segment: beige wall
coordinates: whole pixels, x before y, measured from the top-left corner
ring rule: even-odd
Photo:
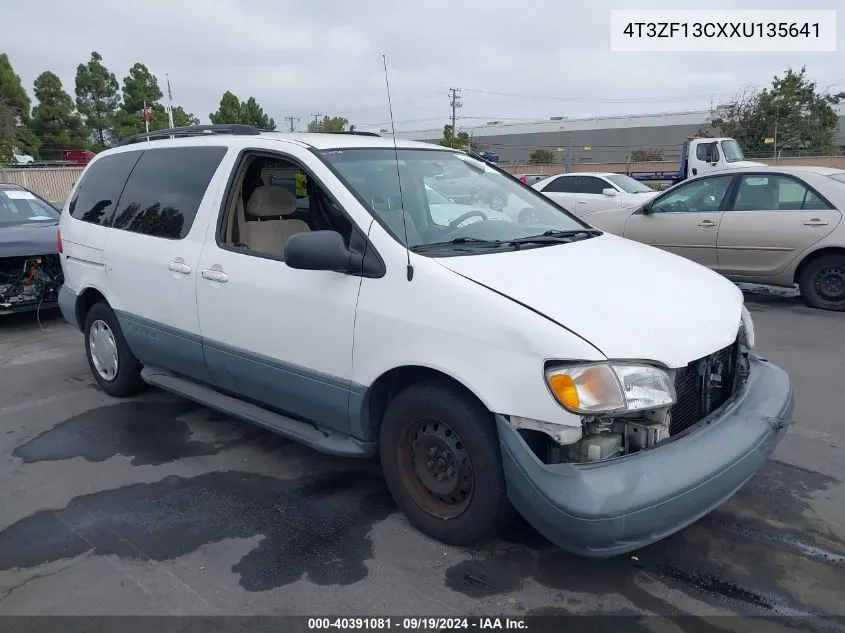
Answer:
[[[73,186],[83,171],[83,167],[64,167],[60,168],[38,168],[0,169],[0,183],[15,183],[28,188],[49,201],[60,204],[66,200]],[[612,172],[623,173],[628,172],[677,171],[680,163],[671,161],[655,161],[657,162],[619,163],[586,163],[573,165],[573,172]],[[833,156],[831,157],[810,157],[774,159],[763,159],[758,161],[769,164],[826,166],[845,169],[845,156]],[[508,171],[515,174],[526,173],[554,175],[565,171],[564,165],[557,164],[547,165],[522,165],[503,166]]]
[[[83,167],[63,167],[59,168],[24,168],[12,169],[0,168],[0,183],[9,183],[18,184],[27,188],[54,204],[62,204],[68,197],[75,183],[83,171]]]

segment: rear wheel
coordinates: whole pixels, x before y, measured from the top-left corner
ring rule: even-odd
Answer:
[[[101,388],[108,394],[115,397],[126,397],[138,392],[144,384],[140,378],[141,364],[133,355],[124,338],[115,314],[106,302],[100,301],[87,312],[84,329],[86,354],[93,376]]]
[[[478,402],[451,385],[431,382],[412,386],[395,397],[388,407],[382,423],[379,442],[382,466],[388,486],[394,499],[413,525],[426,534],[445,543],[456,545],[474,544],[495,536],[510,518],[511,509],[507,498],[498,437],[491,415]]]
[[[845,255],[833,254],[819,257],[807,264],[802,272],[798,281],[801,294],[805,302],[812,307],[821,309],[837,311],[845,311]]]

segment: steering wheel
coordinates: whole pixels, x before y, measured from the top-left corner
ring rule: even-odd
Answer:
[[[448,224],[450,230],[454,230],[458,228],[463,222],[472,217],[479,216],[484,222],[488,219],[485,213],[479,210],[475,210],[464,213],[460,216]]]

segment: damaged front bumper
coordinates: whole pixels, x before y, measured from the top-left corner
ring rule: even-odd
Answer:
[[[543,464],[504,416],[496,416],[509,497],[512,504],[541,534],[563,549],[588,557],[604,558],[629,552],[660,540],[695,522],[728,499],[760,469],[792,423],[794,396],[788,376],[783,370],[763,359],[751,355],[748,382],[722,407],[679,438],[638,453],[605,462]]]
[[[0,315],[33,310],[55,308],[58,304],[58,292],[64,280],[58,254],[39,255],[0,258]]]

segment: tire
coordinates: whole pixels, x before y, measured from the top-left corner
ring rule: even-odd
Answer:
[[[140,377],[141,365],[132,353],[125,340],[114,312],[106,302],[102,301],[95,304],[86,315],[84,332],[86,356],[93,376],[100,387],[109,395],[115,397],[128,397],[140,391],[144,384]],[[109,360],[112,354],[115,358],[114,365],[117,371],[107,371],[112,369]],[[108,343],[110,335],[113,345]]]
[[[807,305],[820,309],[836,311],[845,311],[845,255],[837,254],[832,254],[818,257],[807,264],[802,271],[798,283],[802,297]]]
[[[379,448],[383,472],[389,489],[398,506],[417,529],[436,540],[452,545],[474,545],[497,535],[513,515],[508,501],[498,437],[491,414],[476,401],[453,386],[434,381],[414,385],[399,393],[388,406],[380,429]],[[439,484],[436,479],[435,470],[445,478]],[[435,494],[429,486],[442,487]]]

